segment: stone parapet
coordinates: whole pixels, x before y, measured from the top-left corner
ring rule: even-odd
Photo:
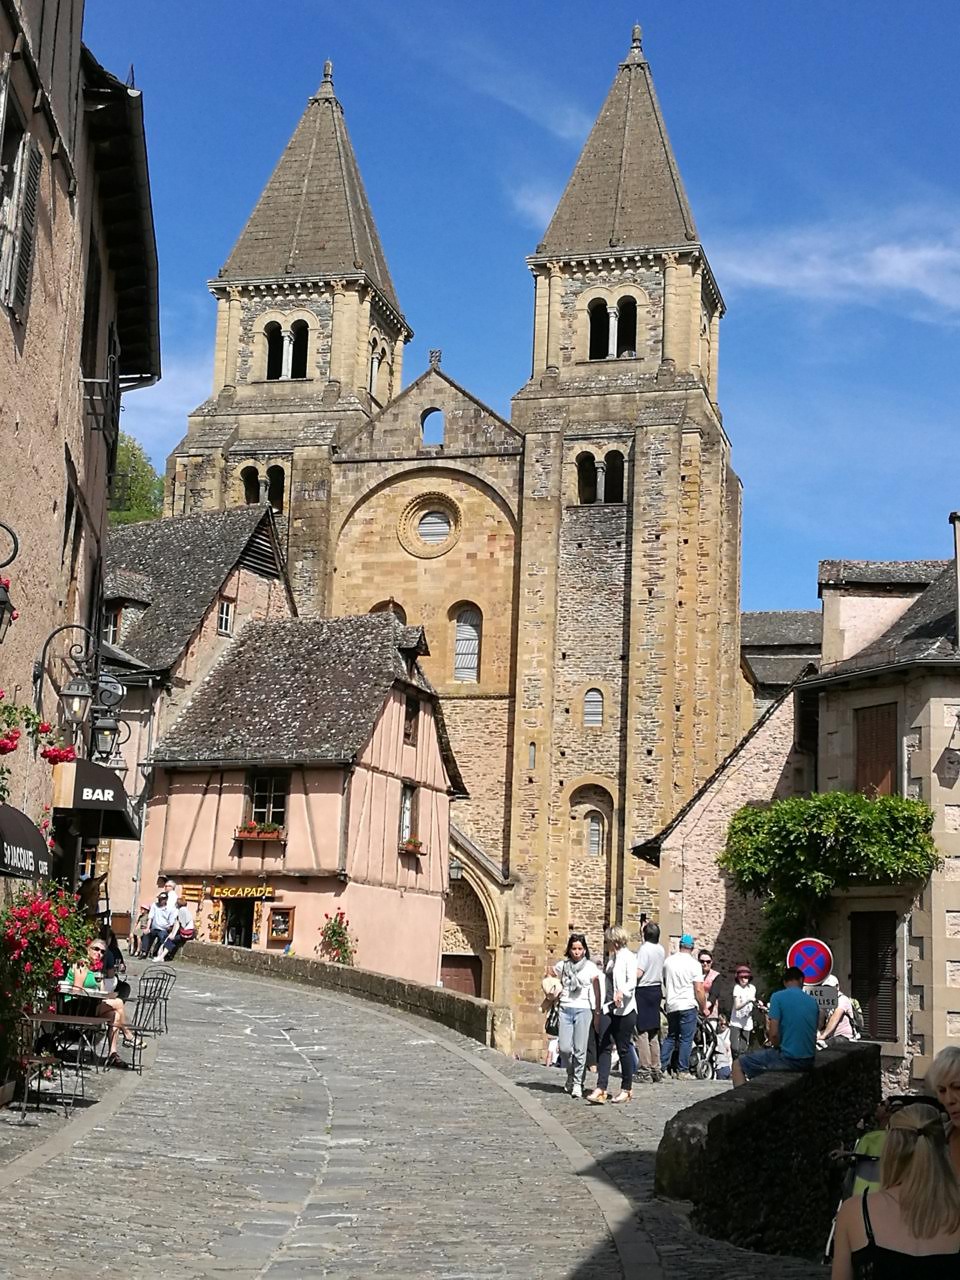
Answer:
[[[822,1251],[839,1198],[841,1171],[830,1164],[829,1153],[840,1146],[853,1147],[858,1119],[871,1112],[880,1100],[880,1044],[859,1042],[819,1052],[814,1069],[807,1074],[771,1073],[740,1088],[704,1100],[678,1113],[667,1123],[656,1157],[656,1191],[659,1196],[693,1203],[692,1222],[706,1234],[760,1252],[815,1256]]]
[[[508,1008],[439,987],[433,987],[369,971],[306,958],[193,942],[184,951],[178,961],[241,972],[316,986],[389,1006],[441,1024],[483,1044],[506,1053],[511,1052],[513,1036],[511,1012]]]

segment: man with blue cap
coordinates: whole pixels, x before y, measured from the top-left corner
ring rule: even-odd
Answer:
[[[685,934],[680,938],[680,950],[666,959],[663,970],[664,999],[668,1028],[661,1052],[661,1067],[663,1072],[677,1078],[688,1073],[692,1045],[697,1025],[697,1012],[705,1013],[706,999],[702,968],[693,955],[695,940],[692,935]],[[675,1052],[677,1061],[675,1070],[673,1064]]]

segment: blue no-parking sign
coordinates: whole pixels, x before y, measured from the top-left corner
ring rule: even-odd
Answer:
[[[804,979],[807,984],[820,984],[831,972],[833,965],[833,956],[830,947],[820,939],[809,937],[798,939],[789,949],[787,955],[787,965],[797,967],[804,973]]]

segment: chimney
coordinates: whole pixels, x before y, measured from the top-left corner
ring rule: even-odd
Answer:
[[[954,604],[956,631],[956,645],[960,649],[960,512],[954,511],[949,515],[949,520],[953,528],[954,536],[954,560],[955,582]]]

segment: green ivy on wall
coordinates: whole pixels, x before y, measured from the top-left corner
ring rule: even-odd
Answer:
[[[757,947],[757,961],[772,980],[781,970],[788,945],[798,937],[817,931],[818,921],[833,892],[867,884],[898,885],[925,881],[941,862],[931,835],[933,813],[924,802],[895,796],[868,797],[861,794],[836,791],[776,801],[766,807],[746,806],[733,815],[719,863],[742,895],[764,899],[764,924]]]

